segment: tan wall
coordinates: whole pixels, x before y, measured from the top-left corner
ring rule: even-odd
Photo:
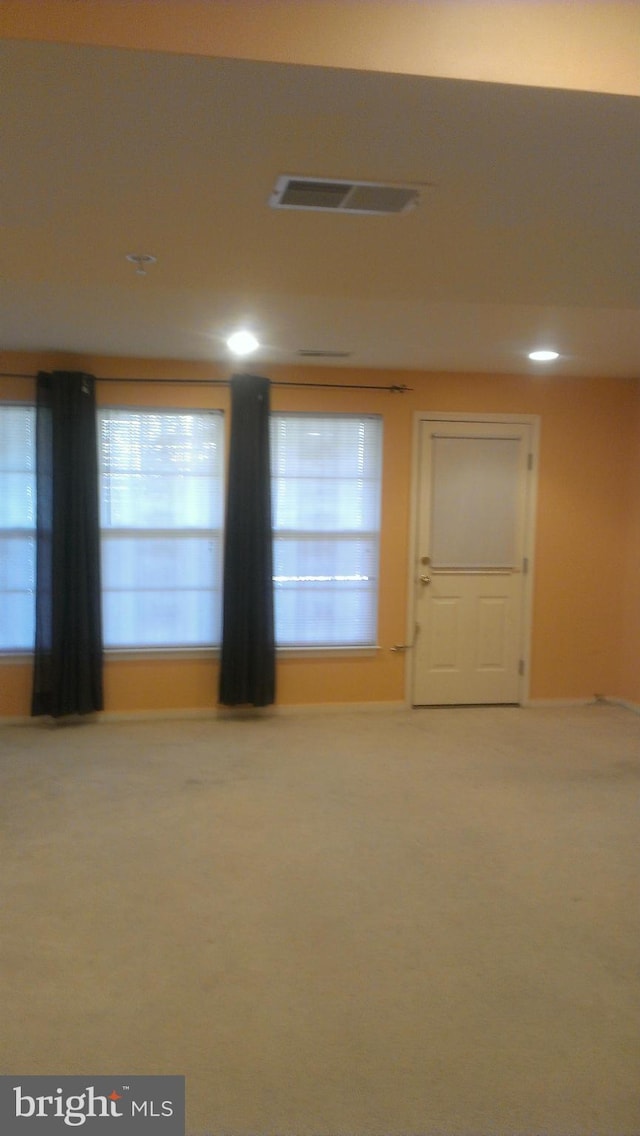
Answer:
[[[637,56],[640,15],[635,0],[542,0],[526,3],[522,0],[473,0],[422,0],[370,0],[366,3],[349,0],[241,0],[136,0],[131,5],[118,0],[4,0],[0,8],[0,36],[8,37],[336,67],[636,95],[640,90]]]
[[[633,438],[629,484],[629,541],[626,558],[626,574],[623,595],[624,617],[620,643],[620,669],[619,696],[640,706],[640,397],[636,402],[635,419],[631,422]]]
[[[404,699],[406,658],[389,650],[406,635],[413,425],[415,411],[535,414],[541,419],[532,651],[531,697],[541,699],[589,698],[597,693],[640,701],[639,668],[640,594],[635,578],[640,552],[640,383],[633,380],[586,380],[539,377],[398,373],[341,369],[269,367],[271,380],[373,384],[404,383],[413,389],[408,393],[273,387],[272,408],[378,413],[384,417],[384,470],[378,653],[363,658],[335,654],[314,658],[284,657],[278,664],[278,701],[282,704],[395,701]],[[213,707],[216,700],[217,664],[214,658],[154,658],[107,659],[105,674],[106,710],[114,712]],[[100,376],[187,378],[224,377],[222,370],[201,364],[63,356],[12,355],[0,356],[0,370],[33,374],[38,368],[81,368]],[[228,408],[227,387],[163,386],[152,384],[100,384],[99,399],[103,404],[180,405]],[[0,667],[0,715],[20,715],[28,713],[30,665],[4,662]],[[30,398],[34,384],[4,380],[0,393],[5,398]]]

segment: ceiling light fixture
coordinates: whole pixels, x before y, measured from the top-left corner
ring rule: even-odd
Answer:
[[[550,349],[540,349],[529,352],[528,357],[531,360],[535,362],[552,362],[559,358],[559,354],[557,351]]]
[[[126,260],[136,265],[136,274],[144,276],[148,267],[151,265],[156,263],[157,259],[156,257],[150,254],[127,254]]]
[[[251,354],[260,346],[258,339],[250,332],[246,330],[240,330],[230,335],[226,342],[228,347],[234,355],[243,356]]]

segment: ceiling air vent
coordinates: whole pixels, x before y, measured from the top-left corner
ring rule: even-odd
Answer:
[[[302,178],[285,175],[279,177],[270,196],[269,203],[271,207],[282,209],[299,209],[364,214],[397,214],[407,212],[417,204],[420,196],[420,189],[414,186],[392,185],[370,182],[339,181],[315,178]]]
[[[297,353],[299,356],[309,358],[346,358],[351,357],[351,351],[323,349],[299,349]]]

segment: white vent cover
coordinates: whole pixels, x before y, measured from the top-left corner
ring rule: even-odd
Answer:
[[[352,353],[350,351],[325,349],[308,349],[299,349],[297,353],[299,356],[309,358],[346,358],[350,357]]]
[[[303,178],[284,174],[277,180],[269,200],[270,207],[282,209],[297,209],[364,214],[397,214],[407,212],[418,204],[420,189],[414,186],[392,185],[370,182],[341,181],[316,178]]]

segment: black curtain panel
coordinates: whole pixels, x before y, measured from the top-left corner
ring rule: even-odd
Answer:
[[[250,375],[236,375],[231,381],[231,407],[232,411],[225,534],[223,624],[219,701],[226,706],[267,706],[275,701],[275,653],[269,420],[270,402],[270,385],[267,379]]]
[[[37,375],[36,431],[37,513],[36,624],[32,716],[47,715],[57,718],[74,714],[86,714],[103,708],[99,509],[95,391],[94,377],[79,373],[56,372]]]

